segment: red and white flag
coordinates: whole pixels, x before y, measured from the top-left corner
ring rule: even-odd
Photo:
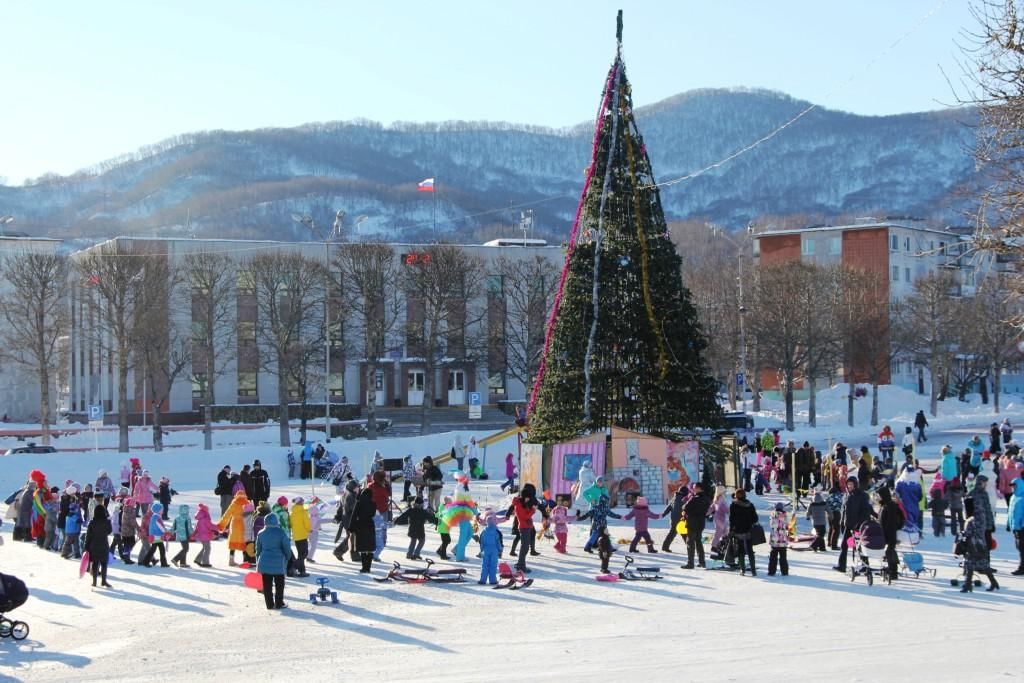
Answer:
[[[435,182],[434,178],[428,178],[418,183],[417,188],[419,192],[435,192],[434,183]]]

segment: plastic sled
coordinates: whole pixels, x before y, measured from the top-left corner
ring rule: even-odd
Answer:
[[[511,566],[506,562],[499,563],[499,576],[500,582],[493,587],[496,589],[503,589],[508,588],[515,590],[530,587],[533,582],[533,578],[526,578],[525,574],[519,570],[513,570]]]
[[[338,604],[339,600],[336,592],[331,590],[327,587],[329,584],[329,579],[325,577],[320,577],[315,580],[319,587],[315,592],[310,594],[309,598],[312,604],[317,604],[318,600],[325,603],[329,598],[332,604]]]
[[[263,584],[262,575],[257,572],[248,572],[244,578],[244,584],[245,586],[261,592],[263,588]]]
[[[660,567],[650,566],[632,566],[636,560],[630,555],[626,555],[624,569],[618,574],[618,578],[631,581],[640,580],[656,580],[664,578],[660,574]]]
[[[596,575],[595,579],[600,582],[617,582],[619,579],[618,575],[614,574]]]
[[[243,562],[238,565],[239,568],[244,569],[250,569],[253,567],[253,563],[249,562]]]
[[[90,556],[88,551],[84,551],[82,555],[79,567],[79,578],[83,578],[88,571],[90,560]]]
[[[915,578],[919,578],[921,574],[929,574],[933,579],[936,575],[936,569],[925,567],[923,556],[917,552],[906,552],[901,555],[902,572],[904,576],[908,576],[909,574],[913,574]]]

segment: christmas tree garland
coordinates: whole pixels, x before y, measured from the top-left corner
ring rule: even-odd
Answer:
[[[659,377],[663,382],[668,376],[668,360],[662,332],[654,310],[651,293],[649,277],[649,252],[646,233],[643,228],[640,188],[636,177],[633,147],[633,138],[628,124],[624,132],[626,140],[625,145],[632,184],[634,200],[634,214],[637,233],[641,249],[641,282],[646,312],[653,331],[658,349],[659,369]]]
[[[583,369],[585,378],[584,403],[584,422],[589,423],[591,418],[590,403],[592,385],[591,380],[591,365],[596,336],[600,310],[599,305],[600,298],[599,285],[600,259],[602,247],[602,239],[604,232],[605,208],[610,189],[612,174],[608,172],[612,165],[615,153],[619,122],[620,78],[622,72],[617,58],[614,82],[612,86],[613,100],[609,112],[612,117],[612,136],[607,157],[605,177],[603,183],[594,248],[592,294],[593,317],[589,334]]]
[[[595,131],[592,146],[591,161],[575,215],[563,267],[551,312],[547,321],[544,345],[526,413],[528,419],[535,409],[542,380],[546,372],[547,362],[553,335],[554,325],[561,305],[579,230],[579,226],[587,195],[587,191],[596,171],[596,163],[600,140],[601,124],[607,110],[612,91],[612,85],[617,78],[620,62],[618,58],[607,78],[595,125]]]

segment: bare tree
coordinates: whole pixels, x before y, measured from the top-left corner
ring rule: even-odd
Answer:
[[[494,264],[498,281],[487,285],[501,288],[492,293],[501,299],[500,325],[495,325],[490,334],[489,345],[494,352],[501,354],[504,368],[507,374],[527,387],[531,386],[539,366],[545,335],[546,321],[556,293],[559,268],[549,260],[539,255],[529,259],[515,259],[502,256]]]
[[[258,254],[247,261],[245,267],[251,274],[259,320],[257,335],[261,347],[260,362],[266,371],[276,376],[278,383],[280,446],[290,445],[289,422],[289,378],[294,377],[296,364],[305,362],[305,356],[300,351],[303,345],[313,343],[323,334],[323,283],[326,276],[322,264],[296,253],[277,252]]]
[[[43,444],[50,444],[50,427],[52,420],[50,408],[50,384],[60,362],[57,351],[58,339],[67,334],[69,325],[69,310],[66,294],[70,266],[66,257],[61,255],[24,252],[6,257],[0,266],[0,272],[11,288],[0,300],[0,309],[4,322],[0,335],[8,357],[34,374],[39,384],[40,396],[39,412]]]
[[[933,417],[937,415],[939,396],[948,376],[953,348],[951,341],[957,325],[957,307],[952,295],[956,284],[952,275],[944,270],[918,279],[914,284],[914,293],[905,300],[905,332],[912,341],[907,350],[913,355],[918,363],[927,366],[931,375],[930,400],[930,412]]]
[[[1024,4],[1019,0],[972,0],[970,8],[977,26],[964,32],[963,56],[964,91],[958,95],[962,103],[972,105],[978,113],[974,154],[979,180],[974,192],[976,233],[975,248],[993,251],[999,259],[1014,264],[1016,269],[1004,281],[1018,301],[1024,294],[1024,273],[1021,268],[1024,258],[1024,38]],[[1018,310],[1012,319],[1006,320],[1019,330],[1024,329],[1024,315]]]
[[[820,269],[812,265],[795,262],[768,266],[760,270],[755,296],[757,315],[752,317],[752,328],[757,337],[760,360],[766,365],[776,369],[784,396],[786,411],[786,430],[794,430],[794,384],[802,377],[807,361],[807,349],[803,344],[806,312],[796,303],[809,299],[808,289],[813,295]]]
[[[1003,370],[1014,364],[1019,357],[1017,345],[1022,335],[1022,329],[1009,322],[1021,318],[1024,313],[1024,306],[1020,297],[1015,294],[1007,283],[1013,278],[1001,273],[995,273],[985,277],[978,288],[975,297],[981,315],[976,333],[978,353],[985,359],[987,372],[992,381],[993,397],[993,412],[998,414],[1000,410],[1001,378]]]
[[[476,349],[471,336],[483,316],[483,307],[473,307],[482,290],[484,269],[480,259],[453,245],[431,245],[414,263],[404,265],[404,288],[408,295],[421,309],[421,314],[407,323],[407,339],[422,352],[424,360],[424,399],[421,409],[421,432],[429,432],[431,410],[433,406],[435,372],[446,367],[455,361],[468,359]]]
[[[212,450],[212,420],[216,380],[223,376],[230,362],[236,355],[237,347],[234,320],[234,310],[236,305],[235,286],[236,274],[234,262],[227,256],[212,252],[195,252],[185,255],[182,265],[182,277],[190,285],[193,328],[192,333],[192,378],[200,387],[203,394],[204,412],[204,450]]]
[[[149,260],[166,258],[166,254],[136,252],[131,242],[111,240],[83,253],[73,264],[87,286],[85,300],[94,325],[90,330],[94,344],[98,349],[111,351],[116,358],[118,402],[119,452],[129,452],[127,380],[132,361],[132,340],[136,318],[135,313],[141,302],[141,283]]]
[[[839,362],[840,352],[840,322],[841,274],[838,268],[816,268],[806,276],[811,280],[798,289],[801,299],[794,303],[802,313],[801,322],[801,345],[804,349],[805,361],[804,373],[806,377],[809,394],[808,407],[808,426],[816,427],[816,403],[817,379],[830,378]]]
[[[709,342],[705,355],[706,360],[719,384],[726,388],[730,407],[736,409],[737,397],[735,383],[732,379],[739,369],[741,354],[739,329],[740,317],[735,262],[720,251],[709,255],[708,259],[693,267],[684,271],[684,284],[691,291],[700,322]]]
[[[172,266],[167,259],[151,259],[147,264],[138,286],[137,305],[135,310],[131,340],[135,359],[135,375],[144,377],[150,388],[148,405],[142,406],[152,414],[152,435],[154,451],[160,452],[163,448],[161,416],[175,381],[185,373],[191,363],[190,334],[182,331],[180,325],[173,320],[174,312],[180,309],[183,282],[180,271]]]
[[[365,357],[365,371],[367,418],[367,439],[377,439],[376,404],[376,375],[380,360],[394,341],[393,336],[402,312],[404,301],[400,284],[400,272],[394,251],[389,245],[376,243],[343,245],[335,260],[340,273],[342,290],[348,294],[345,298],[360,353]]]

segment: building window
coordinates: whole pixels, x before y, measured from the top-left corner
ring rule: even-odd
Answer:
[[[344,376],[339,373],[332,373],[330,376],[328,388],[330,397],[344,397]]]
[[[829,255],[841,255],[841,238],[837,236],[835,237],[831,237],[829,241]]]
[[[333,349],[341,348],[342,344],[343,335],[341,321],[330,323],[329,330],[330,347]]]
[[[897,235],[892,234],[890,240],[890,249],[893,251],[898,251],[899,245],[899,240]]]
[[[238,269],[236,277],[236,287],[239,294],[253,294],[255,289],[253,275],[251,271],[244,269]]]
[[[500,372],[489,375],[488,381],[489,393],[497,395],[504,395],[506,392],[505,374]]]
[[[240,397],[253,397],[257,396],[257,373],[253,372],[239,372],[237,376],[237,382],[238,386],[237,395]]]
[[[945,255],[946,253],[946,246],[945,242],[941,241],[939,243],[939,250],[941,255]]]
[[[904,241],[904,251],[909,252],[911,251],[911,245],[910,238],[905,236]]]
[[[969,268],[965,268],[963,271],[963,277],[964,285],[970,287],[975,286],[975,273],[973,269]]]
[[[897,282],[899,281],[899,266],[893,266],[892,269],[892,281]]]
[[[237,334],[239,346],[256,346],[256,330],[255,323],[242,321],[237,324]]]
[[[911,279],[910,268],[905,266],[904,271],[904,281],[908,283],[912,281]]]
[[[196,373],[192,379],[192,398],[203,398],[205,395],[206,381],[206,377],[205,373]]]
[[[802,255],[807,256],[813,256],[815,252],[815,242],[812,238],[806,237],[802,241]]]
[[[499,274],[494,275],[489,275],[487,279],[487,293],[496,296],[501,296],[503,292],[503,277]]]

